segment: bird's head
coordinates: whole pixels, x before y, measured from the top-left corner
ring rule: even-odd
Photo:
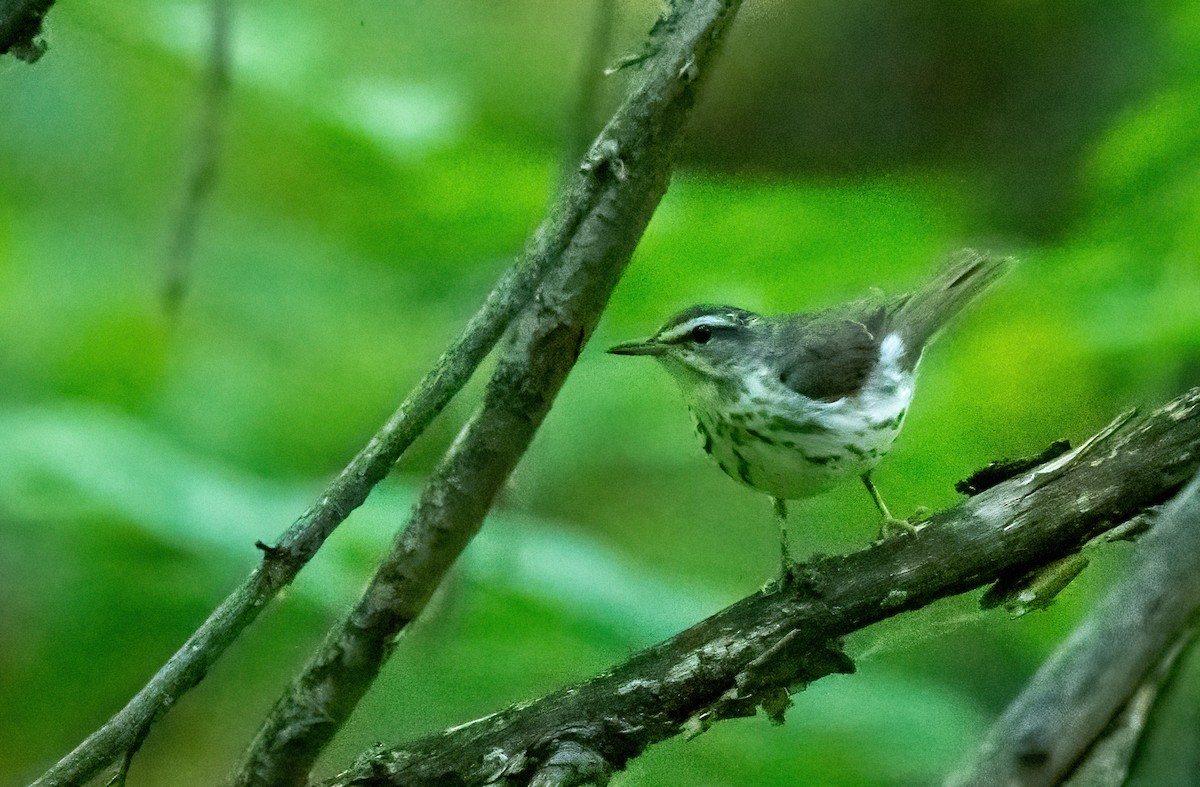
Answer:
[[[620,355],[650,356],[658,360],[688,394],[699,393],[694,389],[714,386],[720,390],[732,384],[740,387],[745,366],[756,361],[754,324],[761,318],[755,313],[729,306],[699,305],[680,312],[671,318],[652,336],[646,340],[623,343],[607,349],[609,353]]]

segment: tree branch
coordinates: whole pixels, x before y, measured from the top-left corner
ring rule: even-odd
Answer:
[[[423,739],[366,754],[352,768],[325,783],[325,787],[440,784],[579,784],[619,769],[653,743],[684,732],[699,733],[721,718],[754,715],[760,706],[779,721],[790,702],[788,694],[827,674],[853,671],[853,664],[841,650],[839,638],[880,620],[1039,566],[1075,551],[1098,534],[1173,495],[1200,468],[1200,389],[1195,389],[1145,418],[1120,420],[1072,452],[989,489],[928,521],[913,537],[895,537],[843,557],[818,557],[796,567],[791,581],[770,595],[755,594],[605,673],[538,699]]]
[[[55,0],[0,0],[0,55],[11,53],[19,59],[32,63],[39,59],[46,49],[45,43],[40,39],[43,19]]]
[[[404,531],[400,534],[355,608],[336,626],[266,719],[232,783],[242,785],[286,785],[301,781],[325,745],[345,721],[390,654],[395,638],[421,611],[454,560],[478,530],[494,498],[527,447],[592,330],[668,184],[671,160],[698,87],[739,4],[738,0],[676,0],[651,31],[647,57],[633,93],[605,127],[562,197],[578,217],[570,242],[562,251],[560,267],[543,282],[533,305],[514,326],[511,342],[489,385],[483,403],[433,473]]]
[[[275,546],[263,545],[263,562],[234,590],[129,703],[34,783],[35,787],[83,783],[135,746],[150,726],[184,694],[201,681],[208,670],[264,608],[293,579],[335,529],[360,505],[407,449],[470,378],[519,311],[529,303],[538,285],[572,242],[584,211],[591,207],[593,197],[587,188],[564,195],[514,264],[507,269],[462,332],[377,433],[325,489],[318,501],[282,534]]]
[[[948,781],[955,785],[985,785],[998,784],[1055,785],[1068,776],[1150,674],[1173,648],[1178,648],[1200,613],[1200,480],[1199,476],[1165,509],[1142,542],[1131,571],[1044,664],[989,731],[971,763]]]

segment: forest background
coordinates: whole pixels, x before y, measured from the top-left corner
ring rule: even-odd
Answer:
[[[539,219],[574,150],[573,131],[608,112],[628,76],[601,78],[596,108],[581,120],[578,100],[597,4],[581,2],[262,2],[233,6],[232,75],[214,190],[200,217],[185,294],[174,310],[163,307],[162,281],[203,97],[210,9],[203,3],[79,0],[56,5],[48,18],[49,52],[36,64],[0,61],[0,598],[0,782],[30,780],[119,708],[259,559],[252,542],[272,539],[354,454],[458,330]],[[647,334],[672,310],[707,300],[773,313],[826,306],[876,288],[897,293],[921,280],[948,250],[971,243],[1016,251],[1025,263],[928,354],[904,435],[876,475],[890,505],[902,512],[954,503],[953,483],[994,458],[1035,453],[1060,436],[1080,441],[1129,405],[1159,405],[1200,380],[1200,8],[1193,3],[747,2],[690,125],[675,178],[597,332],[490,520],[321,763],[326,775],[372,744],[440,730],[597,672],[755,590],[776,568],[770,506],[704,461],[672,382],[649,365],[604,356],[603,346]],[[1050,610],[1013,620],[964,596],[871,628],[848,641],[860,671],[813,684],[781,729],[759,718],[724,722],[694,741],[670,740],[633,762],[622,784],[912,784],[936,781],[971,747],[1055,644],[1120,576],[1131,549],[1106,548]],[[280,690],[359,590],[432,466],[479,398],[479,375],[272,609],[155,730],[136,759],[134,784],[211,784],[224,776]],[[1144,748],[1133,783],[1156,784],[1199,763],[1200,658],[1191,654]],[[853,551],[875,534],[870,499],[853,485],[793,507],[793,542],[798,553]],[[606,63],[637,49],[660,7],[648,0],[617,2]]]

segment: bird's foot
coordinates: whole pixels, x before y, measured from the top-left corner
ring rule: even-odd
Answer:
[[[775,577],[764,584],[760,589],[762,596],[769,596],[779,592],[785,588],[794,578],[794,572],[795,565],[790,559],[785,556],[781,562],[780,573]]]
[[[759,589],[762,596],[767,597],[771,596],[781,591],[784,587],[786,583],[786,575],[780,575],[768,581]]]
[[[760,593],[764,596],[770,596],[780,592],[791,582],[792,577],[790,572],[784,572],[765,583],[760,589]]]
[[[914,509],[912,514],[906,520],[913,525],[919,525],[927,521],[934,513],[932,509],[927,506],[919,505]]]
[[[913,535],[917,532],[919,524],[928,518],[928,514],[921,516],[918,508],[918,512],[908,519],[901,519],[890,516],[884,517],[881,522],[878,538],[884,540],[890,537],[908,535]]]
[[[868,472],[860,477],[882,517],[878,539],[883,540],[894,535],[911,535],[916,533],[919,524],[929,517],[930,511],[927,507],[919,506],[909,518],[901,519],[894,517],[880,495]]]

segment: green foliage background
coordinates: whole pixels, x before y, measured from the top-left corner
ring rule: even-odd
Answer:
[[[235,3],[235,77],[218,185],[202,221],[191,292],[177,318],[166,317],[158,296],[168,232],[194,135],[207,31],[204,3],[62,1],[48,16],[50,51],[39,64],[0,63],[0,689],[0,782],[28,781],[78,742],[131,696],[257,560],[254,539],[273,540],[369,436],[457,331],[539,219],[560,170],[593,4],[580,2]],[[758,588],[774,569],[774,528],[765,499],[726,480],[697,450],[676,390],[656,368],[601,353],[607,344],[645,334],[677,307],[710,300],[772,312],[824,306],[874,287],[901,292],[955,246],[979,242],[1019,250],[1025,265],[929,353],[906,431],[877,477],[895,509],[953,504],[953,482],[993,458],[1035,452],[1057,437],[1084,438],[1129,404],[1155,406],[1197,382],[1200,359],[1200,7],[1188,2],[1062,3],[760,3],[749,1],[695,119],[678,174],[592,342],[492,518],[322,762],[326,774],[375,741],[394,741],[468,720],[598,671]],[[799,696],[784,728],[759,718],[723,723],[693,742],[670,741],[635,761],[621,785],[930,784],[946,772],[1081,615],[1118,578],[1130,548],[1108,547],[1052,609],[1013,622],[962,597],[876,627],[849,640],[860,673],[821,681]],[[402,461],[392,479],[351,517],[296,585],[154,730],[132,768],[131,784],[212,784],[223,776],[289,677],[356,593],[480,391],[476,380]],[[1200,768],[1196,723],[1200,660],[1192,657],[1139,760],[1135,783],[1183,783]],[[876,528],[868,497],[853,486],[793,507],[794,542],[807,552],[860,548]],[[622,1],[611,59],[636,47],[658,8],[647,0]],[[610,103],[625,85],[619,75],[604,84]]]

